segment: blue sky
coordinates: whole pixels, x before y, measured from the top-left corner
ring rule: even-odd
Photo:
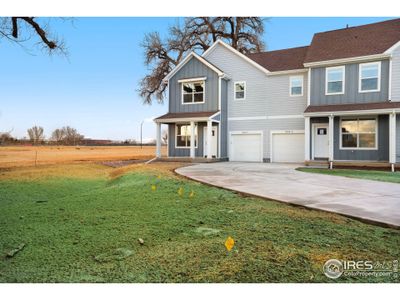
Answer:
[[[67,125],[73,126],[87,137],[122,140],[126,139],[139,138],[140,121],[166,113],[168,103],[162,104],[143,105],[136,91],[141,78],[146,74],[147,70],[143,63],[143,52],[140,46],[144,33],[157,30],[163,35],[167,33],[168,25],[178,21],[178,18],[93,18],[75,18],[73,22],[52,21],[52,30],[64,38],[69,50],[69,59],[59,56],[49,56],[39,50],[30,51],[35,55],[29,54],[22,47],[0,39],[0,132],[13,129],[12,134],[18,137],[26,136],[26,129],[36,124],[44,127],[46,136],[50,136],[52,131],[56,128]],[[357,25],[381,21],[390,18],[348,18],[336,18],[274,17],[266,19],[264,39],[269,50],[308,45],[311,41],[313,33]],[[147,121],[144,126],[144,138],[151,138],[155,136],[155,125]]]

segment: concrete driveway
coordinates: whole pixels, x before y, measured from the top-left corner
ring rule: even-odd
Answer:
[[[312,208],[334,212],[363,219],[396,226],[400,226],[400,184],[348,178],[337,176],[300,172],[294,169],[299,166],[292,164],[258,163],[245,163],[221,162],[219,163],[208,163],[194,165],[177,169],[177,173],[198,181],[232,190],[285,202],[301,205]]]

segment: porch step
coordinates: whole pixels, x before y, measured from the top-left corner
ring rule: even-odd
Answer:
[[[324,160],[312,160],[308,161],[305,161],[305,165],[309,167],[320,168],[328,168],[329,166],[329,165],[328,161]]]
[[[179,162],[198,163],[211,163],[215,162],[226,161],[226,159],[220,158],[214,158],[210,159],[199,157],[194,158],[186,157],[160,157],[162,158],[157,158],[156,161],[161,162]]]

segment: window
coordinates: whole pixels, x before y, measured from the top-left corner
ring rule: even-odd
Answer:
[[[234,99],[237,100],[244,100],[246,96],[246,82],[235,82],[234,85]]]
[[[176,148],[190,148],[191,136],[191,126],[188,124],[176,124],[176,129],[175,133],[176,141]],[[195,147],[197,148],[198,141],[197,126],[196,124],[195,126]]]
[[[205,84],[203,80],[198,82],[183,82],[182,85],[182,102],[183,104],[187,104],[204,103],[205,88]]]
[[[377,118],[361,119],[355,118],[353,119],[341,119],[341,148],[346,149],[377,149]]]
[[[290,79],[290,96],[303,96],[303,76],[291,76]]]
[[[367,92],[375,92],[380,91],[380,83],[381,63],[379,62],[375,62],[371,63],[367,63],[361,64],[359,66],[359,91],[360,93]]]
[[[345,69],[344,65],[339,67],[334,67],[326,68],[326,95],[344,94],[345,78]]]

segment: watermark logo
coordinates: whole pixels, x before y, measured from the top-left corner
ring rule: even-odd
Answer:
[[[323,268],[324,272],[324,273],[328,278],[335,279],[340,277],[343,273],[343,266],[342,262],[336,259],[331,259],[327,261],[326,261]]]
[[[331,279],[336,279],[342,276],[353,277],[378,277],[389,276],[395,279],[399,278],[398,277],[398,260],[387,261],[353,260],[346,260],[330,259],[326,261],[323,267],[323,271],[326,276]]]

